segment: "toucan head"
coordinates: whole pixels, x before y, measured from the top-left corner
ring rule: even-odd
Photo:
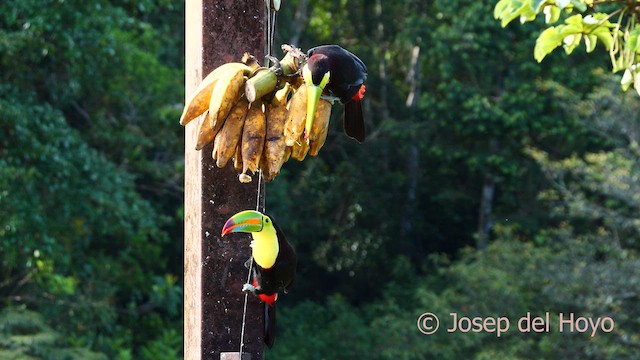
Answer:
[[[242,232],[245,233],[251,233],[253,240],[251,243],[252,255],[256,263],[263,268],[271,268],[274,264],[277,258],[279,251],[278,235],[272,220],[268,216],[257,211],[249,210],[245,210],[234,215],[227,220],[222,230],[222,236],[232,233]]]
[[[318,102],[323,91],[330,79],[330,75],[328,58],[323,55],[312,55],[304,66],[302,72],[305,83],[307,87],[307,110],[305,128],[305,137],[308,138],[314,120]]]
[[[266,226],[271,226],[271,219],[267,216],[257,211],[249,210],[245,210],[234,215],[227,220],[222,230],[222,236],[232,233],[238,232],[251,233],[261,232]]]

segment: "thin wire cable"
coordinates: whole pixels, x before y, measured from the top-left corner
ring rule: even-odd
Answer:
[[[248,292],[245,292],[242,321],[241,332],[240,347],[239,351],[241,359],[242,358],[244,343],[244,336],[246,324],[246,318],[248,299]],[[265,189],[262,185],[263,181],[262,172],[259,168],[258,173],[256,207],[256,211],[260,211],[260,205],[261,191],[264,193]],[[246,283],[250,285],[252,272],[253,264],[253,257],[250,257],[249,262],[249,269]],[[262,206],[262,211],[265,212],[265,204],[263,203]],[[263,202],[266,197],[263,194]]]
[[[267,8],[267,31],[266,38],[267,47],[266,52],[268,55],[272,55],[276,20],[276,11],[273,11],[273,21],[272,18],[272,13],[270,3],[271,0],[264,0]],[[256,211],[260,211],[261,206],[260,201],[262,191],[262,212],[264,213],[266,206],[266,188],[262,186],[263,182],[262,170],[258,169],[257,193],[256,202]],[[245,292],[241,330],[240,349],[239,348],[240,358],[242,359],[244,343],[244,338],[246,323],[246,318],[248,299],[248,292]],[[249,269],[246,283],[250,284],[253,265],[253,256],[249,260]]]
[[[241,331],[240,347],[239,351],[240,355],[241,360],[242,358],[244,343],[244,337],[246,321],[247,306],[248,300],[248,292],[245,292],[244,302],[243,309],[243,313]],[[247,283],[249,283],[251,278],[252,269],[253,263],[253,257],[251,257],[250,260],[249,273],[248,271]]]

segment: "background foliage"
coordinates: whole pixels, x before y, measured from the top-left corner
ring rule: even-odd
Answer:
[[[318,158],[288,163],[279,178],[267,187],[267,210],[286,230],[302,261],[294,290],[279,300],[278,340],[268,359],[572,358],[593,359],[633,358],[640,347],[640,292],[638,162],[638,99],[636,93],[622,93],[617,80],[606,75],[610,60],[600,46],[594,54],[550,52],[539,65],[533,51],[543,19],[504,28],[494,18],[493,5],[475,1],[292,0],[284,3],[279,18],[276,44],[292,43],[304,49],[323,43],[338,43],[359,55],[368,66],[366,107],[368,139],[362,146],[343,136],[337,107],[328,140]],[[183,100],[183,2],[164,1],[21,1],[0,2],[0,307],[0,357],[59,359],[173,359],[181,357],[183,131],[177,123]],[[514,320],[526,314],[574,313],[578,316],[612,317],[617,327],[609,334],[522,334],[512,330],[499,339],[488,333],[422,335],[416,328],[417,317],[428,310],[446,319],[451,311],[470,316],[507,316]]]

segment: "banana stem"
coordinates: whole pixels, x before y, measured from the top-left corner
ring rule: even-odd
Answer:
[[[283,73],[284,76],[289,76],[297,73],[299,68],[298,67],[298,63],[295,61],[297,60],[289,51],[280,61],[280,63]]]
[[[245,94],[247,99],[250,103],[274,91],[276,87],[278,78],[273,70],[266,68],[257,71],[254,76],[248,79],[245,84]]]

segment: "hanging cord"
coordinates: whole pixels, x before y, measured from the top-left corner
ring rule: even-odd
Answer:
[[[263,179],[262,174],[262,170],[260,168],[258,172],[257,191],[256,206],[256,211],[260,211],[261,206],[263,213],[265,208],[264,201],[265,196],[264,194],[264,188],[262,185]],[[245,329],[248,298],[249,293],[245,291],[243,310],[242,324],[241,328],[240,349],[240,358],[242,359],[243,350],[244,344],[244,337]],[[246,283],[250,284],[253,267],[253,257],[250,257],[249,262],[249,267],[247,279]],[[260,203],[261,192],[263,192],[262,198],[263,200],[262,207]]]
[[[265,51],[265,55],[272,56],[275,36],[276,23],[277,17],[277,10],[270,5],[273,0],[265,0],[266,12],[266,17],[267,21],[266,28]]]
[[[240,349],[239,348],[240,355],[241,360],[242,358],[244,343],[244,335],[245,331],[246,317],[248,298],[248,292],[245,292],[244,300],[243,313],[241,330]],[[247,280],[247,283],[249,283],[251,279],[252,268],[253,262],[253,257],[251,257],[250,260],[249,272]]]
[[[265,52],[267,55],[271,55],[273,50],[273,45],[275,33],[276,17],[277,11],[272,11],[271,2],[273,0],[265,0],[267,21],[266,42],[266,48]],[[256,200],[256,211],[260,211],[265,212],[266,204],[266,197],[265,186],[263,186],[263,182],[262,169],[258,169],[257,193]],[[244,338],[246,323],[246,317],[249,292],[245,292],[241,330],[240,347],[239,351],[241,360],[242,359],[244,344]],[[251,284],[251,277],[253,269],[253,256],[249,260],[249,269],[246,283]],[[261,193],[262,195],[262,205],[261,202]]]

